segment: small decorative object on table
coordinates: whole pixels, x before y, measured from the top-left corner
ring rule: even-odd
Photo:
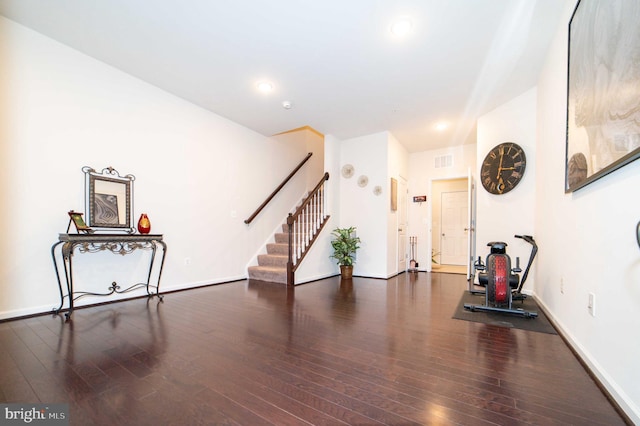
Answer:
[[[67,230],[68,234],[72,223],[74,224],[78,233],[93,233],[93,231],[84,221],[83,216],[82,218],[83,213],[76,212],[72,210],[68,212],[70,219]]]
[[[146,213],[142,213],[140,217],[137,225],[138,231],[142,234],[147,234],[151,231],[151,226],[150,221]]]

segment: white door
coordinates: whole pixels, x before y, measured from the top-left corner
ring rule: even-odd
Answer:
[[[397,221],[398,227],[397,250],[398,255],[397,260],[397,274],[407,270],[407,190],[407,186],[406,182],[403,178],[399,178],[398,183],[398,200]]]
[[[468,247],[468,196],[467,191],[456,191],[454,192],[443,192],[441,196],[441,263],[451,265],[468,265],[468,255],[467,251]]]

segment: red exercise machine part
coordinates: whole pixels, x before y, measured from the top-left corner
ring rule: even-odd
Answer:
[[[503,303],[507,301],[508,292],[510,291],[508,278],[509,272],[507,269],[507,261],[505,257],[500,255],[496,255],[494,259],[495,265],[495,303]]]

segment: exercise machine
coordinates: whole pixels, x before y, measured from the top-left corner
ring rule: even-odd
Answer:
[[[511,286],[512,292],[512,300],[524,300],[527,296],[522,290],[528,276],[529,271],[538,251],[538,247],[532,236],[526,235],[516,235],[513,237],[522,239],[532,245],[530,256],[526,267],[523,274],[522,279],[515,287]],[[486,287],[487,285],[488,277],[486,273],[480,273],[478,276],[479,286]],[[483,262],[479,256],[478,259],[474,264],[475,269],[484,271],[485,269]],[[477,290],[473,288],[474,284],[471,280],[470,285],[469,292],[473,294],[485,294],[485,290]],[[513,272],[519,272],[519,256],[516,259],[516,269],[518,270]],[[512,280],[518,278],[517,276],[509,278]],[[492,246],[493,243],[489,243],[488,246]],[[499,243],[504,244],[506,248],[507,243]]]
[[[471,311],[482,311],[506,313],[534,319],[539,314],[535,312],[513,307],[513,300],[523,300],[527,296],[521,292],[528,275],[529,271],[538,250],[536,243],[532,236],[526,235],[515,235],[516,238],[522,239],[532,245],[530,257],[521,281],[519,275],[522,271],[519,266],[519,258],[516,258],[516,268],[511,268],[511,259],[506,252],[507,242],[489,242],[490,253],[486,258],[486,263],[483,263],[480,255],[474,265],[475,270],[482,271],[478,275],[479,285],[485,287],[485,291],[471,291],[472,293],[485,295],[485,301],[484,305],[464,303],[464,308]]]

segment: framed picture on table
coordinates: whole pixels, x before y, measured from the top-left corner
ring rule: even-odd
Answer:
[[[133,182],[135,178],[133,175],[120,176],[118,172],[111,167],[106,168],[99,172],[89,167],[84,167],[85,179],[85,200],[88,225],[97,230],[110,231],[124,231],[130,233],[135,232],[132,215],[133,207]]]

